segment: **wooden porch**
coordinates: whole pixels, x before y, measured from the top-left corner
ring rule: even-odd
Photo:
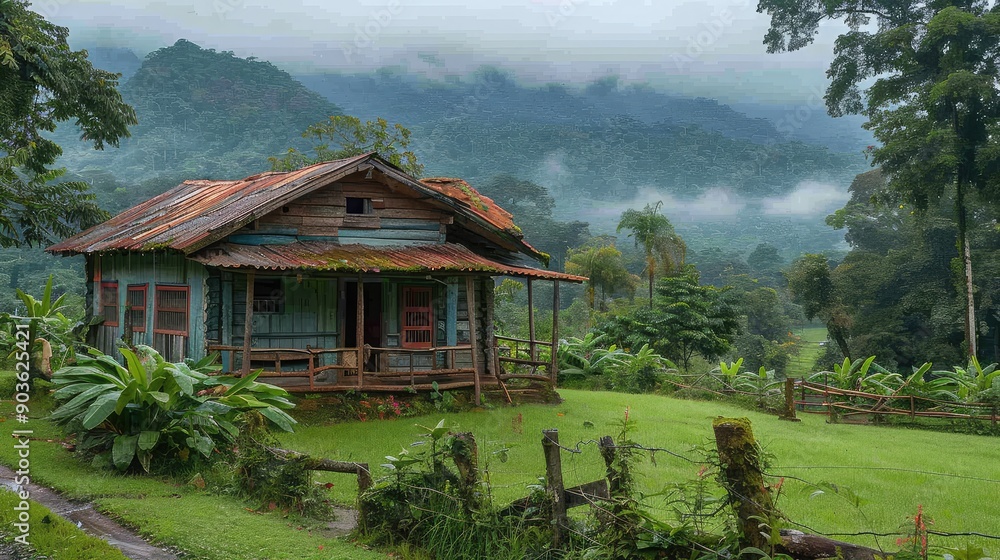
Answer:
[[[262,370],[261,379],[296,393],[344,391],[431,391],[436,386],[438,390],[474,388],[477,403],[483,386],[499,386],[505,389],[505,381],[512,379],[524,379],[555,384],[558,364],[555,349],[558,329],[553,327],[552,340],[535,340],[533,280],[527,277],[529,309],[529,339],[521,339],[496,335],[493,330],[493,312],[492,289],[485,290],[485,301],[477,302],[473,276],[465,277],[466,307],[470,311],[469,324],[479,326],[469,329],[468,343],[417,348],[372,346],[364,341],[364,289],[357,290],[355,339],[356,346],[331,348],[255,347],[250,329],[246,329],[242,346],[209,343],[206,350],[221,353],[224,369],[245,375],[252,370]],[[246,325],[252,325],[254,273],[246,274]],[[553,324],[558,325],[559,281],[554,281],[553,300]],[[486,313],[479,315],[477,303],[481,303]]]

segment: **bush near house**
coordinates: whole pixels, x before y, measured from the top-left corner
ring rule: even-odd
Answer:
[[[238,423],[241,413],[255,410],[281,430],[292,431],[295,421],[283,410],[294,407],[284,389],[255,381],[259,371],[242,378],[208,375],[218,369],[214,354],[197,362],[168,363],[151,347],[139,346],[136,353],[124,347],[120,350],[125,359],[126,366],[95,350],[77,356],[76,364],[61,369],[54,374],[53,381],[57,389],[53,395],[61,404],[53,413],[51,419],[77,435],[79,449],[106,458],[120,471],[135,470],[150,472],[154,458],[165,462],[190,460],[192,450],[207,459],[218,446],[232,443],[239,433]]]

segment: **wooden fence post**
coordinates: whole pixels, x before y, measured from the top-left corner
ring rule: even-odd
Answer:
[[[546,489],[551,505],[552,538],[553,548],[559,549],[565,541],[565,532],[567,525],[567,511],[564,494],[564,486],[562,476],[558,429],[543,430],[542,443],[546,468]]]
[[[769,548],[769,530],[760,528],[760,524],[779,515],[773,504],[761,470],[761,461],[749,419],[743,418],[729,418],[719,417],[712,422],[726,490],[737,514],[737,527],[741,537],[741,546],[745,547],[750,546],[765,550]]]
[[[795,400],[795,382],[794,378],[786,378],[784,387],[785,405],[785,412],[778,418],[785,420],[796,422],[801,421],[796,417]]]

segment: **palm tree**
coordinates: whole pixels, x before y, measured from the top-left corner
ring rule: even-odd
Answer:
[[[655,270],[660,267],[667,276],[683,267],[686,250],[686,246],[683,240],[676,232],[666,216],[661,214],[662,200],[653,205],[647,204],[643,210],[628,209],[622,215],[617,227],[617,233],[624,229],[631,230],[629,237],[633,237],[636,247],[641,246],[645,252],[646,264],[649,282],[649,305],[652,309]]]

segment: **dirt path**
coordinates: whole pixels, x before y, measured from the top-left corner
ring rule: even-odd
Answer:
[[[93,509],[92,504],[75,502],[66,499],[51,489],[32,483],[27,486],[31,499],[47,507],[54,513],[76,524],[89,534],[99,537],[118,548],[129,558],[135,560],[179,560],[175,554],[150,544],[132,531],[122,526],[115,521]],[[6,487],[16,489],[12,481],[16,474],[6,466],[0,465],[0,479]]]

